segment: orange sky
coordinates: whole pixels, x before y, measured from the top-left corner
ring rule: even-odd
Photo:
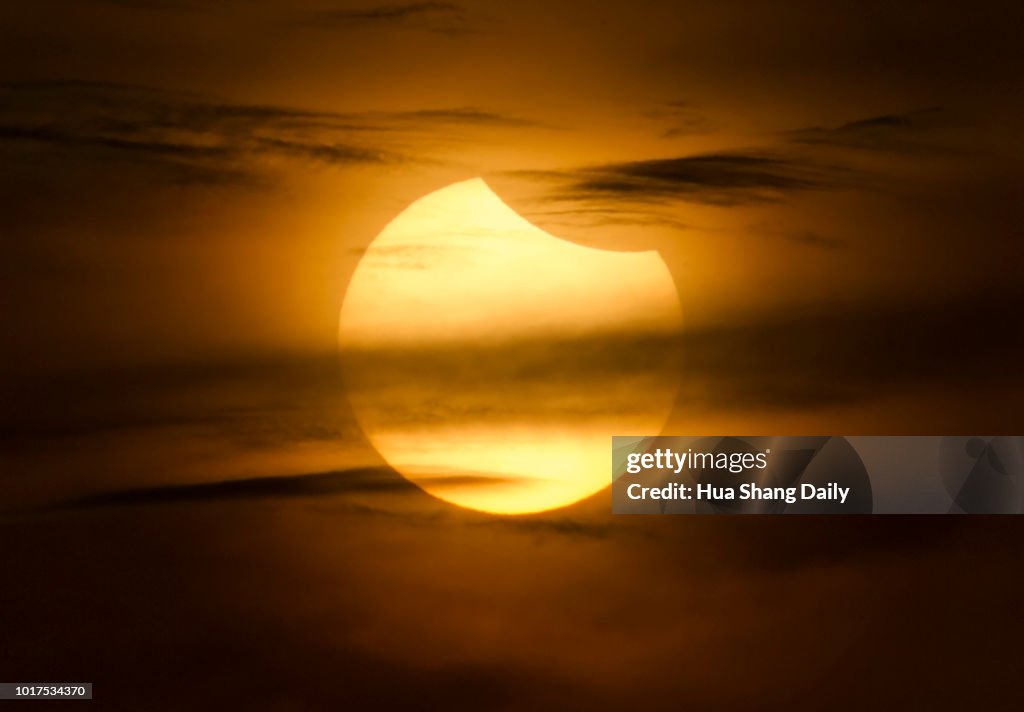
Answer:
[[[124,443],[104,423],[143,428],[161,442],[164,427],[183,428],[204,456],[168,465],[168,479],[183,471],[241,475],[330,466],[338,461],[319,424],[327,417],[343,433],[352,425],[330,402],[340,387],[330,362],[346,283],[373,237],[412,201],[452,182],[482,175],[508,204],[542,229],[580,244],[614,250],[658,250],[676,282],[684,324],[684,376],[672,427],[678,431],[761,430],[766,418],[800,432],[1013,430],[1019,383],[1020,330],[1011,324],[1021,305],[1019,220],[1020,92],[1007,91],[1019,66],[1016,36],[1003,8],[983,3],[969,14],[921,3],[893,13],[885,2],[842,7],[807,1],[769,7],[753,2],[643,3],[418,3],[390,5],[261,2],[210,7],[174,0],[159,3],[47,1],[2,9],[0,116],[5,354],[9,431],[29,435],[92,432],[81,448],[109,438],[117,462],[130,462]],[[302,443],[300,458],[271,446],[252,456],[233,452],[203,428],[226,419],[237,427],[283,430]]]
[[[1022,164],[1021,4],[795,0],[531,1],[39,0],[0,5],[0,561],[4,568],[0,678],[94,680],[111,708],[354,708],[445,700],[445,709],[743,709],[780,701],[793,708],[974,705],[998,701],[1019,668],[1022,532],[1013,519],[613,517],[606,491],[562,510],[517,518],[480,515],[428,497],[383,465],[343,394],[387,392],[375,379],[451,378],[401,390],[368,413],[422,435],[444,418],[500,425],[580,424],[605,411],[660,417],[674,399],[665,431],[682,434],[1021,434],[1023,430]],[[574,243],[614,251],[658,251],[677,289],[683,329],[677,336],[544,334],[493,360],[487,346],[382,354],[364,371],[338,360],[338,319],[349,280],[380,230],[421,196],[477,176],[533,225]],[[448,381],[467,386],[459,397],[445,396]]]
[[[1018,290],[1014,173],[1020,168],[1019,93],[1006,91],[1017,58],[1016,39],[997,9],[984,4],[968,16],[921,4],[893,15],[885,3],[859,3],[854,11],[805,1],[770,9],[759,3],[647,3],[639,13],[631,5],[583,3],[433,3],[390,6],[267,2],[206,8],[187,3],[47,2],[4,9],[2,146],[9,242],[5,281],[25,310],[7,320],[32,325],[32,336],[14,339],[16,357],[36,363],[71,348],[82,361],[146,361],[330,348],[341,294],[362,248],[406,203],[454,180],[484,175],[516,209],[545,229],[582,242],[622,248],[658,246],[669,262],[693,328],[781,317],[789,311],[920,305],[931,310],[970,296],[997,300]],[[973,50],[965,55],[942,39],[953,32]]]

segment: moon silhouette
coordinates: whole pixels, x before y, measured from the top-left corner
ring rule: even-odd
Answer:
[[[678,336],[682,318],[672,276],[657,252],[621,253],[580,246],[549,235],[515,213],[479,178],[450,185],[415,201],[385,227],[365,252],[351,280],[341,310],[339,336],[347,393],[362,430],[387,464],[428,493],[456,505],[487,512],[513,514],[542,511],[572,504],[611,485],[611,435],[659,433],[673,405],[678,387]]]

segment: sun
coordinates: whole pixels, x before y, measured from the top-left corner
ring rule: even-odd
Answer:
[[[563,241],[537,228],[508,207],[480,178],[449,185],[416,201],[387,225],[366,251],[347,289],[341,312],[339,334],[347,390],[355,415],[369,440],[391,467],[427,492],[456,505],[489,512],[510,514],[542,511],[572,504],[611,484],[611,435],[658,434],[671,409],[678,386],[677,339],[682,320],[673,279],[657,252],[623,253],[599,250]]]

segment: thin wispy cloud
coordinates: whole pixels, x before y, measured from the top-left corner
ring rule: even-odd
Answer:
[[[936,136],[946,125],[948,117],[941,107],[930,107],[909,112],[881,115],[852,121],[833,127],[818,126],[795,130],[782,134],[789,142],[811,146],[825,146],[852,149],[904,153],[915,153],[938,150],[940,146]]]
[[[460,14],[464,11],[461,6],[455,3],[447,2],[428,2],[404,3],[400,4],[387,4],[348,10],[328,10],[323,12],[321,16],[339,21],[366,22],[384,22],[400,20],[426,15],[449,14]]]
[[[306,15],[302,24],[323,29],[366,28],[405,28],[449,35],[460,35],[469,31],[468,16],[465,8],[457,3],[438,1],[370,5],[360,8],[342,9],[327,9]]]
[[[806,191],[836,189],[850,184],[853,172],[841,166],[825,164],[798,155],[763,151],[734,151],[641,160],[582,167],[562,171],[522,172],[522,176],[549,184],[548,197],[556,201],[608,201],[657,206],[677,202],[730,206],[780,201],[787,194]]]
[[[46,146],[115,155],[159,168],[168,175],[213,182],[239,182],[260,174],[253,162],[263,158],[297,160],[332,166],[396,164],[419,160],[407,151],[410,137],[473,130],[540,127],[529,119],[474,107],[427,108],[392,111],[330,112],[275,105],[235,103],[198,94],[168,91],[153,87],[71,79],[35,82],[11,82],[0,84],[0,143],[25,147]]]
[[[651,110],[644,112],[646,118],[664,127],[661,131],[661,136],[668,139],[686,136],[702,135],[713,132],[719,124],[699,107],[691,102],[683,100],[676,100],[668,102]]]
[[[95,494],[68,501],[56,506],[62,509],[77,509],[101,507],[169,504],[204,501],[266,499],[286,499],[300,497],[320,497],[347,493],[395,491],[409,493],[417,491],[414,486],[387,468],[361,468],[346,471],[240,479],[206,483],[172,485],[115,491]]]

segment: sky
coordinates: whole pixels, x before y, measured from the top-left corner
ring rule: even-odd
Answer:
[[[673,277],[682,329],[665,352],[678,390],[665,433],[696,434],[1021,434],[1023,103],[1016,3],[43,0],[0,7],[0,359],[3,558],[30,571],[10,591],[13,601],[65,624],[34,641],[26,622],[4,666],[121,682],[125,707],[161,676],[120,651],[154,660],[148,641],[166,639],[170,666],[214,690],[207,664],[239,659],[231,673],[239,681],[273,675],[306,692],[311,705],[398,694],[385,683],[403,679],[411,696],[449,695],[455,707],[556,706],[586,693],[596,706],[648,699],[751,707],[777,686],[788,656],[808,665],[806,695],[827,695],[837,675],[849,687],[881,656],[883,663],[910,667],[928,695],[960,664],[964,699],[982,699],[1018,655],[1005,647],[1020,627],[1004,613],[1024,583],[1005,565],[1020,558],[1019,527],[1010,520],[621,521],[598,494],[572,508],[517,520],[449,508],[408,485],[384,465],[344,395],[373,381],[349,374],[337,357],[339,317],[348,283],[379,232],[414,201],[458,181],[481,177],[510,209],[570,244],[616,252],[656,251]],[[632,362],[647,342],[604,343],[595,369],[574,371],[572,389]],[[892,671],[849,699],[912,699]],[[488,393],[525,414],[528,400],[506,370]],[[570,419],[595,403],[553,398],[546,410]],[[263,691],[279,709],[294,709],[303,693]],[[355,681],[347,692],[329,686],[346,669]],[[746,684],[726,684],[735,669],[755,669]]]

